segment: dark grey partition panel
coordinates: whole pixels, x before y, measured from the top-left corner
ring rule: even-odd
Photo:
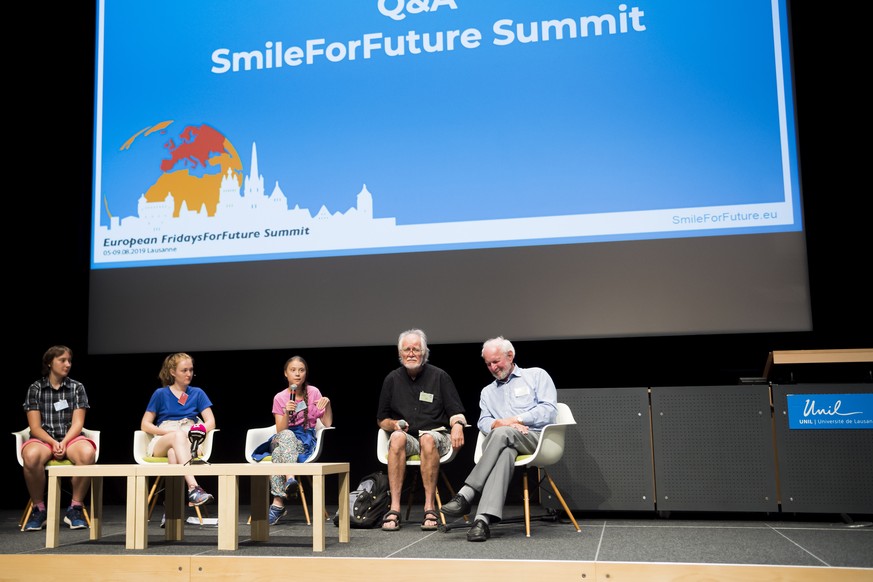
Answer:
[[[778,511],[775,471],[775,457],[769,385],[747,386],[671,387],[652,387],[651,394],[653,441],[658,511]]]
[[[601,389],[558,389],[558,400],[570,406],[577,424],[567,430],[564,454],[561,461],[549,469],[549,473],[555,481],[571,510],[654,510],[654,491],[648,394],[647,388],[605,388]],[[552,494],[545,494],[541,502],[548,507],[561,510],[560,503]]]
[[[778,463],[782,510],[789,512],[852,513],[873,514],[873,429],[790,429],[788,421],[787,394],[873,394],[873,384],[800,384],[796,385],[773,385]]]

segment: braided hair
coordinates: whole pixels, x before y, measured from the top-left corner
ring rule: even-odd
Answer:
[[[302,364],[306,372],[306,376],[300,386],[299,384],[297,390],[302,394],[305,407],[303,411],[303,422],[302,427],[307,428],[308,418],[308,365],[304,358],[296,355],[289,358],[286,362],[283,369],[286,370],[292,362],[296,361]]]

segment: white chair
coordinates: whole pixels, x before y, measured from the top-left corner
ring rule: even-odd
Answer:
[[[21,447],[32,435],[29,427],[22,430],[18,431],[12,433],[15,438],[15,444],[16,456],[20,466],[23,467],[24,463],[21,454]],[[83,427],[82,434],[94,441],[96,446],[95,464],[99,458],[100,446],[100,431],[88,429]],[[23,530],[32,512],[32,500],[28,498],[28,502],[22,515],[19,525],[23,532]],[[53,459],[46,464],[46,471],[49,466],[72,465],[71,461],[67,459],[58,461]],[[90,528],[90,517],[87,508],[83,508],[84,516]]]
[[[273,424],[265,427],[250,429],[246,432],[245,451],[245,458],[247,462],[255,464],[260,463],[272,463],[272,457],[268,455],[258,460],[254,459],[252,455],[257,448],[264,443],[271,437],[276,434],[276,426]],[[311,455],[303,463],[317,462],[323,450],[324,442],[326,431],[332,430],[336,427],[325,427],[319,418],[316,424],[316,443],[315,448]],[[298,480],[298,489],[307,525],[311,525],[311,520],[308,505],[302,484],[302,480]],[[325,511],[325,518],[329,520],[329,514]]]
[[[377,437],[377,457],[379,461],[387,467],[388,463],[388,453],[390,437],[390,433],[380,428]],[[420,475],[420,471],[414,471],[413,481],[408,498],[407,505],[407,510],[405,520],[409,519],[414,495]],[[455,459],[459,451],[452,448],[444,455],[440,459],[440,465],[448,463]],[[445,517],[440,510],[442,506],[438,485],[435,490],[435,495],[437,506],[437,512],[443,525],[446,525]],[[420,455],[407,456],[406,463],[406,467],[420,467],[421,463]],[[450,493],[450,499],[457,494],[442,469],[441,467],[439,474]],[[469,520],[465,515],[465,521]]]
[[[157,457],[148,455],[148,446],[151,440],[156,436],[141,430],[134,431],[133,454],[136,463],[142,465],[150,463],[169,463],[168,457]],[[207,433],[201,448],[202,454],[195,459],[200,462],[208,462],[213,450],[214,434],[220,429],[213,429]],[[156,504],[158,488],[162,479],[159,475],[155,480],[150,489],[147,501],[149,505],[148,518],[150,518]],[[203,524],[203,517],[199,506],[193,506],[196,512],[201,525]]]
[[[526,537],[530,537],[530,500],[528,482],[528,468],[535,468],[543,474],[542,478],[538,477],[537,486],[541,486],[544,480],[547,480],[578,533],[581,531],[573,515],[562,496],[558,488],[545,468],[559,462],[563,455],[564,450],[566,427],[576,424],[571,409],[565,404],[557,402],[557,417],[555,423],[547,425],[543,428],[539,442],[533,454],[529,455],[520,455],[516,458],[515,467],[523,467],[523,494]],[[486,435],[480,431],[478,436],[474,456],[474,462],[478,463],[481,458],[484,439]]]

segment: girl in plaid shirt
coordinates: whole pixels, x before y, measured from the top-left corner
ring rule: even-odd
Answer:
[[[96,459],[96,443],[82,434],[86,411],[89,407],[87,395],[83,384],[69,377],[72,360],[72,351],[67,346],[57,345],[49,348],[42,357],[42,377],[29,386],[23,408],[27,415],[30,437],[22,446],[21,452],[24,476],[33,505],[31,516],[25,526],[24,531],[39,531],[45,526],[46,512],[44,498],[46,482],[45,467],[50,460],[68,460],[77,465],[94,464]],[[72,478],[72,501],[64,519],[71,529],[87,528],[83,513],[83,501],[88,492],[91,480],[86,477]]]

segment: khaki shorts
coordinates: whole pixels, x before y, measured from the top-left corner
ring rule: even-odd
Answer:
[[[407,458],[414,455],[420,455],[420,444],[419,439],[422,434],[429,434],[434,438],[440,457],[445,456],[452,449],[451,439],[451,435],[445,431],[429,430],[427,431],[419,431],[418,438],[406,432],[406,454]]]
[[[199,418],[195,421],[190,419],[174,420],[167,420],[162,422],[159,426],[159,428],[176,430],[188,432],[193,425],[203,422]],[[147,456],[154,456],[154,448],[161,435],[150,435],[151,437],[147,446]],[[198,455],[202,455],[202,444],[198,451]]]

